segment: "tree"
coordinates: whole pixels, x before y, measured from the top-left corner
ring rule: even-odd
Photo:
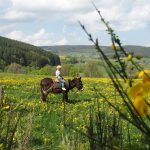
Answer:
[[[16,63],[12,63],[8,66],[7,71],[7,72],[14,73],[25,73],[25,69],[20,65]]]

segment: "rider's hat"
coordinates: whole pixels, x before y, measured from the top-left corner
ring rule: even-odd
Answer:
[[[58,64],[57,69],[61,69],[62,67],[63,66],[59,65]]]

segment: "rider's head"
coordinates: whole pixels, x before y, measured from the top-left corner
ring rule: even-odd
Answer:
[[[60,65],[58,65],[57,68],[59,70],[63,67]]]

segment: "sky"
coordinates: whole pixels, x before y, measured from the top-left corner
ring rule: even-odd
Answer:
[[[84,32],[80,26],[78,22],[79,21],[85,26],[89,33],[91,33],[94,38],[98,38],[100,45],[111,45],[110,37],[106,30],[106,28],[100,19],[98,14],[92,4],[91,0],[0,0],[0,36],[2,36],[17,40],[39,46],[67,45],[92,45],[91,41],[89,41],[87,36]],[[100,11],[102,15],[114,30],[119,37],[123,45],[133,45],[150,46],[150,4],[149,0],[92,0]]]

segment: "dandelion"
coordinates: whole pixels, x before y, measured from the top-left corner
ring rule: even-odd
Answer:
[[[5,110],[9,110],[10,108],[9,104],[8,106],[7,104],[6,106],[2,108]]]

